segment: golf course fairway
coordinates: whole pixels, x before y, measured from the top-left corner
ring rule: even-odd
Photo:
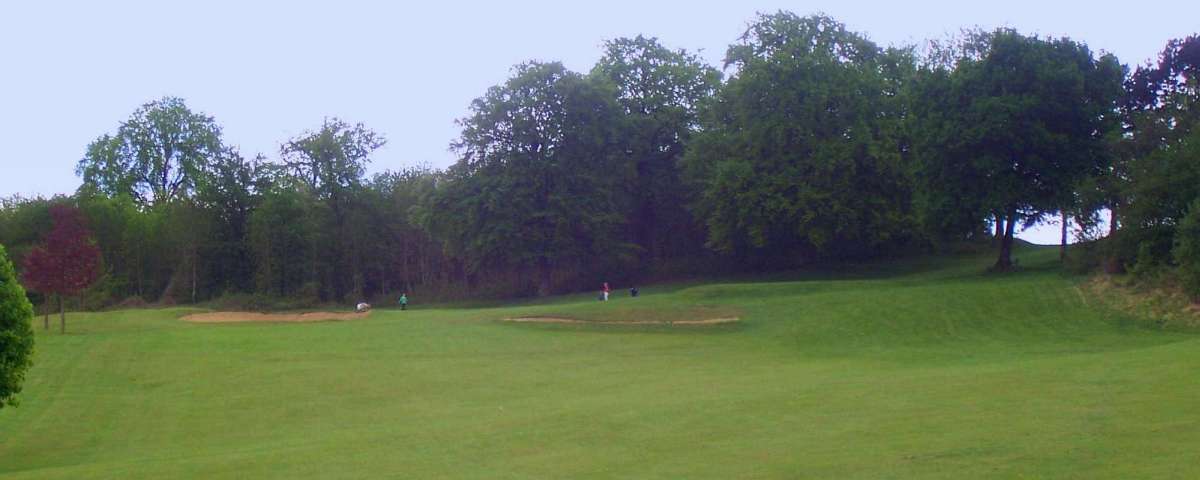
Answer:
[[[1055,249],[1020,250],[1021,272],[985,275],[991,256],[935,257],[863,266],[844,271],[644,287],[639,298],[618,295],[605,304],[586,294],[499,307],[378,309],[364,319],[309,323],[189,323],[179,317],[200,311],[186,308],[69,314],[67,335],[38,330],[36,354],[17,407],[0,409],[0,478],[739,478],[1200,478],[1200,335],[1156,329],[1148,322],[1104,307],[1076,286],[1080,280],[1060,272]],[[504,319],[544,317],[607,323],[521,323]],[[692,325],[671,323],[704,316],[738,321]]]

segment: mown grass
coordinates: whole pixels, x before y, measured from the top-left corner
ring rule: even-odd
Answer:
[[[0,410],[0,478],[355,478],[391,476],[408,478],[1195,478],[1200,475],[1195,449],[1200,439],[1200,336],[1156,329],[1085,294],[1053,267],[1054,251],[1023,252],[1025,271],[1000,277],[981,274],[989,259],[978,257],[920,259],[845,272],[644,290],[640,298],[618,297],[605,304],[583,295],[513,308],[380,310],[367,320],[310,324],[193,325],[178,321],[183,308],[71,315],[68,335],[39,334],[37,357],[19,408]],[[599,320],[661,318],[732,310],[742,319],[736,326],[665,327],[510,324],[501,318],[540,315]]]

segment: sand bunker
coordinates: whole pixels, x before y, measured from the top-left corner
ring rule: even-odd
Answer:
[[[354,313],[348,312],[314,312],[290,314],[270,314],[247,312],[213,312],[209,313],[192,314],[182,317],[181,320],[197,323],[233,323],[256,322],[278,323],[285,322],[312,322],[352,320],[366,318],[371,312]]]
[[[610,325],[712,325],[734,323],[740,320],[738,317],[728,317],[694,320],[683,320],[670,322],[660,321],[590,321],[557,317],[516,317],[512,318],[505,318],[504,321],[522,323],[542,323],[565,324]]]

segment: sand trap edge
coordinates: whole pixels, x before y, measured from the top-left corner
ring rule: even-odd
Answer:
[[[252,312],[209,312],[185,315],[180,320],[191,323],[303,323],[356,320],[368,317],[371,312],[358,313],[354,312],[311,312],[295,314],[272,314]]]
[[[513,317],[501,319],[505,322],[520,323],[551,324],[599,325],[611,326],[628,325],[637,325],[641,326],[650,325],[670,326],[675,325],[691,326],[696,325],[715,325],[736,323],[740,321],[740,317],[725,317],[697,320],[684,320],[672,322],[650,321],[628,321],[624,322],[604,321],[590,321],[558,317],[539,316],[535,317]]]

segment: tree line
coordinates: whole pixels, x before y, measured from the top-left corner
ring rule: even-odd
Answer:
[[[1157,60],[1132,68],[1075,40],[1022,34],[1014,30],[974,31],[921,48],[878,45],[830,17],[779,13],[759,15],[727,51],[722,70],[708,65],[693,52],[665,47],[658,39],[640,36],[606,41],[601,59],[587,72],[573,72],[558,62],[527,62],[514,67],[509,78],[472,102],[451,145],[459,160],[447,169],[421,167],[366,175],[367,167],[387,138],[365,126],[329,117],[312,130],[283,142],[275,157],[245,155],[224,141],[218,121],[172,97],[152,101],[86,147],[77,169],[83,185],[71,196],[5,199],[0,206],[0,244],[6,245],[20,271],[54,227],[53,205],[78,211],[98,252],[97,283],[82,293],[85,305],[190,302],[227,298],[255,301],[342,302],[415,293],[419,299],[538,295],[593,288],[602,281],[632,282],[673,275],[787,267],[925,252],[963,241],[994,242],[997,270],[1011,269],[1015,230],[1056,216],[1068,218],[1083,226],[1089,240],[1108,234],[1095,261],[1108,267],[1176,271],[1193,292],[1200,292],[1200,131],[1193,129],[1200,111],[1200,40],[1195,36],[1169,42]],[[1099,232],[1103,212],[1109,212],[1109,232]]]

